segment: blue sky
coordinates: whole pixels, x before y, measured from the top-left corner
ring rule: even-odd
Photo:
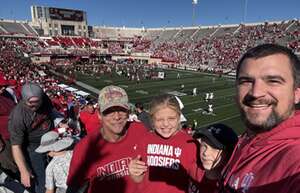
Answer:
[[[164,27],[192,26],[193,22],[192,17],[192,0],[0,0],[0,18],[6,19],[27,20],[31,20],[30,9],[30,5],[39,5],[66,8],[79,9],[87,12],[89,26],[90,25],[122,26],[133,27]],[[198,0],[198,4],[195,8],[196,17],[195,18],[195,24],[200,25],[234,24],[244,22],[248,23],[253,22],[274,21],[291,19],[296,18],[300,18],[300,0]],[[245,6],[247,8],[245,13]]]

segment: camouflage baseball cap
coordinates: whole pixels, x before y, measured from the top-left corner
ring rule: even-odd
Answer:
[[[127,110],[129,110],[128,96],[125,90],[117,86],[110,85],[103,88],[99,93],[98,103],[100,108],[101,113],[110,108],[113,107],[117,106],[122,107]]]

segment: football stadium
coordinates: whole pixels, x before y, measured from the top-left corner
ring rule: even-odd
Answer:
[[[6,89],[7,96],[13,100],[15,104],[7,109],[11,109],[23,99],[32,97],[34,93],[44,92],[50,100],[51,104],[62,117],[53,121],[59,134],[75,136],[77,141],[81,136],[80,132],[75,129],[79,127],[83,128],[83,118],[79,121],[81,111],[85,111],[91,103],[95,109],[103,113],[105,105],[102,110],[99,91],[108,86],[113,85],[124,89],[128,95],[129,101],[128,110],[133,116],[136,112],[136,103],[142,103],[146,112],[150,112],[150,102],[156,96],[163,93],[175,96],[179,103],[183,119],[180,123],[190,130],[190,135],[210,125],[222,123],[232,128],[239,136],[245,131],[246,127],[242,120],[240,111],[236,102],[236,68],[240,58],[249,49],[262,44],[276,44],[289,48],[298,56],[300,52],[300,19],[292,19],[275,21],[247,22],[232,24],[206,25],[198,25],[170,27],[160,26],[154,28],[94,25],[89,24],[88,13],[83,9],[74,9],[63,7],[32,5],[27,11],[31,13],[31,20],[21,20],[9,18],[0,18],[0,89]],[[97,168],[98,177],[105,178],[109,170],[118,170],[129,159],[101,168]],[[244,187],[236,192],[245,192],[254,178],[250,169],[243,181]],[[11,142],[14,146],[21,133],[9,129],[10,136],[16,140]],[[32,92],[23,91],[28,83],[38,84],[40,88],[32,87]],[[7,120],[13,120],[12,114],[6,114],[5,124],[13,128],[13,124]],[[74,128],[67,130],[59,124],[66,122]],[[109,177],[114,180],[125,173],[115,174]],[[32,109],[37,101],[27,101]],[[0,192],[9,193],[9,190],[2,189],[0,184]],[[193,7],[197,6],[198,1],[192,0]],[[3,107],[9,104],[1,98]],[[22,184],[26,187],[26,181],[21,177]],[[45,125],[41,121],[34,126]],[[78,155],[78,163],[83,160]],[[87,125],[91,120],[85,120]],[[1,132],[2,138],[6,135]],[[164,164],[169,164],[165,159]],[[13,151],[14,158],[16,153]]]
[[[240,132],[243,128],[239,117],[239,113],[235,107],[234,92],[235,66],[240,56],[249,48],[262,43],[276,43],[287,46],[297,51],[298,47],[299,20],[228,25],[146,29],[114,27],[89,26],[85,11],[39,6],[31,6],[32,22],[23,21],[0,20],[2,44],[9,44],[18,48],[19,55],[31,59],[32,63],[38,66],[47,66],[48,70],[59,72],[66,78],[73,80],[74,87],[80,90],[82,85],[75,82],[79,81],[98,89],[110,84],[118,85],[124,88],[128,93],[132,104],[139,102],[148,103],[154,95],[164,92],[169,92],[179,96],[185,106],[183,112],[190,124],[197,122],[198,127],[205,126],[211,123],[220,122],[228,124]],[[214,93],[214,98],[210,100],[214,111],[211,115],[205,113],[208,107],[205,97],[205,93]],[[84,90],[96,98],[97,91]],[[197,88],[197,96],[192,96],[193,88]],[[162,78],[157,76],[162,72]],[[106,75],[108,70],[111,75]],[[179,73],[180,78],[176,78]],[[127,75],[119,75],[123,73]]]

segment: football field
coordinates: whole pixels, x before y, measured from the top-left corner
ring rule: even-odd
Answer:
[[[228,125],[234,128],[239,134],[243,131],[244,127],[240,119],[240,115],[235,103],[235,97],[234,78],[220,77],[197,72],[170,70],[163,70],[166,74],[166,78],[163,80],[142,80],[140,84],[135,81],[130,81],[125,77],[117,74],[109,75],[103,75],[99,77],[95,77],[84,75],[77,75],[77,80],[81,81],[98,89],[100,89],[107,85],[116,85],[124,88],[127,92],[131,103],[141,102],[145,104],[146,110],[152,97],[161,93],[169,93],[178,96],[182,101],[184,105],[183,114],[191,125],[196,119],[198,128],[207,126],[207,125],[220,122]],[[213,100],[205,101],[206,93],[213,93]],[[209,104],[212,104],[213,112],[208,114],[207,110]],[[193,88],[197,88],[197,96],[192,95]],[[181,78],[176,78],[179,72]],[[185,88],[181,88],[183,84]]]

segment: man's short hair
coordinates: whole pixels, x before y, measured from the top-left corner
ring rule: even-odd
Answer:
[[[300,86],[300,61],[298,57],[293,53],[293,51],[286,47],[280,45],[274,44],[262,44],[248,50],[242,57],[239,61],[237,66],[236,75],[236,79],[238,78],[239,72],[242,65],[245,60],[250,58],[254,59],[258,59],[264,57],[276,54],[281,54],[285,55],[289,58],[294,81],[294,84],[295,88]]]

